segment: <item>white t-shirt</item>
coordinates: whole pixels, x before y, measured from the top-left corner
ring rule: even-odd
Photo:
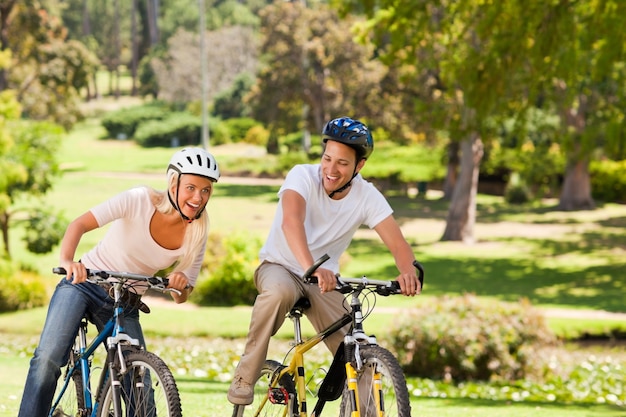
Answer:
[[[111,223],[109,228],[104,237],[97,245],[81,257],[81,262],[88,268],[103,270],[127,272],[151,276],[157,272],[170,266],[177,260],[186,249],[184,246],[172,250],[161,247],[150,235],[150,223],[155,211],[155,207],[151,201],[148,189],[144,187],[137,187],[123,192],[104,202],[90,209],[100,227]],[[190,285],[194,286],[202,263],[205,246],[198,251],[193,265],[184,272],[188,278]]]
[[[373,185],[362,178],[359,173],[353,180],[347,195],[339,200],[332,200],[323,189],[320,164],[296,165],[288,174],[278,193],[279,203],[268,238],[260,252],[260,260],[281,264],[297,275],[302,275],[304,271],[297,261],[288,245],[281,226],[283,214],[282,209],[282,196],[285,190],[295,190],[306,200],[305,229],[310,252],[315,260],[327,253],[331,258],[324,263],[323,267],[339,273],[339,258],[349,245],[357,229],[363,224],[372,229],[394,212],[385,198]]]

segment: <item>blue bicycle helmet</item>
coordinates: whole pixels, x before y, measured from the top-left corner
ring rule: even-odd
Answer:
[[[372,154],[374,145],[372,136],[367,126],[361,122],[348,117],[342,117],[331,120],[327,123],[322,132],[322,136],[323,146],[329,140],[336,141],[347,145],[353,148],[357,153],[357,160],[366,159]]]

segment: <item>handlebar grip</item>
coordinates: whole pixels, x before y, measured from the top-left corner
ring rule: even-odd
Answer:
[[[62,267],[55,267],[51,270],[54,274],[63,275],[67,275],[67,271]],[[90,271],[87,267],[86,272],[88,276],[90,273]]]
[[[307,269],[303,275],[303,280],[308,283],[317,283],[317,277],[313,277],[312,274],[325,262],[331,258],[328,254],[324,254],[317,260],[314,263],[309,269]]]
[[[416,260],[413,261],[413,265],[418,271],[418,280],[419,278],[421,288],[423,289],[425,274],[423,266]]]

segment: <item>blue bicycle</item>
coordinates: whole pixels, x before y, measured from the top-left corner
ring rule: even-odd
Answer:
[[[102,286],[108,289],[114,301],[114,315],[92,341],[87,345],[87,332],[88,322],[85,317],[80,325],[74,346],[71,350],[61,383],[54,398],[49,417],[159,417],[183,417],[179,394],[173,375],[165,362],[153,353],[143,350],[138,341],[132,338],[124,332],[123,314],[124,308],[133,292],[128,290],[133,287],[142,286],[162,292],[177,291],[167,288],[168,282],[166,278],[111,271],[88,270],[88,281]],[[93,364],[95,351],[101,345],[105,345],[107,353],[104,363],[97,367]],[[99,368],[99,381],[95,391],[92,390],[90,381]],[[54,268],[53,273],[65,275],[66,271],[62,268]],[[140,299],[136,296],[136,302],[141,303]]]

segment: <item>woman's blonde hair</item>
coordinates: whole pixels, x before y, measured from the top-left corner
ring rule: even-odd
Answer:
[[[183,253],[174,266],[173,272],[183,271],[192,265],[197,255],[197,249],[201,248],[206,244],[209,228],[209,218],[206,208],[199,218],[193,221],[187,226],[183,242]],[[150,189],[151,200],[155,206],[156,210],[164,214],[170,214],[176,210],[171,203],[168,197],[168,194],[173,185],[177,185],[180,174],[174,171],[170,171],[168,178],[168,188],[164,191]]]

